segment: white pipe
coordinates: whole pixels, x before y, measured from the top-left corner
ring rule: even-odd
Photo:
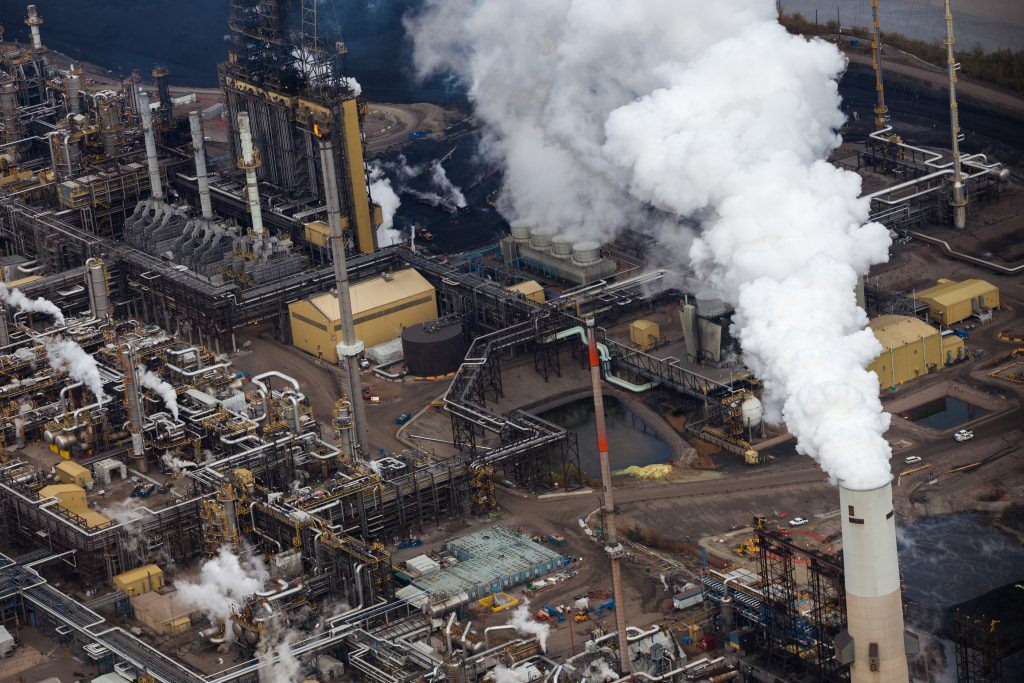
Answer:
[[[447,651],[449,654],[452,650],[451,628],[453,624],[455,619],[456,613],[453,611],[450,615],[444,630],[445,637],[446,639]]]
[[[148,94],[141,90],[139,94],[141,115],[144,135],[148,169],[151,183],[152,198],[158,200],[163,199],[163,194],[153,123]]]
[[[259,165],[258,152],[254,148],[248,112],[239,112],[238,117],[238,123],[242,154],[242,159],[239,160],[239,167],[245,171],[246,177],[246,191],[252,223],[252,236],[257,240],[262,238],[264,232],[256,173],[256,169]]]

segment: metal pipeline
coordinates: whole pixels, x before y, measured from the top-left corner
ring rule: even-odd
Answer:
[[[485,647],[490,648],[489,640],[489,636],[492,631],[504,630],[508,630],[519,631],[515,626],[508,624],[503,625],[499,625],[487,627],[484,630],[484,641]]]
[[[199,368],[193,371],[187,371],[170,363],[166,363],[164,366],[178,373],[184,377],[191,378],[210,371],[221,368],[226,368],[230,366],[230,362],[225,362]]]
[[[455,619],[456,615],[454,610],[450,615],[444,630],[445,638],[446,638],[447,652],[451,653],[452,649],[452,644],[451,629]]]

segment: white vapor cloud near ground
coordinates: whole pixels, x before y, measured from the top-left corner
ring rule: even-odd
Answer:
[[[734,331],[741,341],[744,362],[764,381],[766,419],[785,422],[798,441],[798,450],[817,459],[830,478],[852,488],[872,488],[890,481],[890,449],[883,437],[890,420],[879,404],[877,379],[863,369],[881,350],[854,298],[855,278],[888,257],[889,236],[882,225],[870,223],[858,176],[827,164],[827,154],[841,142],[835,130],[843,123],[837,80],[845,68],[845,58],[833,45],[788,34],[776,21],[774,4],[756,0],[710,3],[699,0],[649,0],[633,3],[605,0],[427,0],[422,11],[406,18],[420,75],[449,72],[466,84],[478,116],[485,125],[484,154],[504,164],[506,181],[497,205],[507,219],[524,221],[536,228],[580,238],[608,240],[626,226],[655,235],[680,269],[690,269],[695,282],[735,304]]]

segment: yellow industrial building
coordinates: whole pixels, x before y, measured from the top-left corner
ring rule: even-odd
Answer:
[[[632,344],[641,350],[647,350],[657,344],[660,339],[660,329],[658,324],[648,320],[641,319],[633,322],[630,326],[630,340]]]
[[[167,593],[149,592],[131,598],[134,618],[157,634],[178,634],[187,631],[192,627],[191,616],[196,610],[188,606],[181,600],[176,598],[176,591]]]
[[[356,334],[367,348],[400,337],[404,329],[413,325],[433,320],[438,317],[436,294],[434,287],[414,269],[406,269],[358,283],[350,288]],[[342,339],[339,308],[336,293],[331,292],[290,304],[289,309],[293,346],[334,363],[339,362],[336,347]]]
[[[115,576],[113,581],[115,589],[119,590],[133,597],[163,588],[165,581],[164,574],[161,568],[154,564],[148,564]]]
[[[521,294],[524,298],[535,303],[540,304],[545,303],[545,293],[543,287],[536,280],[526,280],[526,281],[507,287],[507,290]]]
[[[970,279],[958,282],[946,279],[939,279],[937,285],[917,293],[917,299],[928,304],[930,317],[948,326],[978,314],[983,320],[990,311],[999,307],[999,291],[997,287],[981,279]]]
[[[945,365],[963,358],[964,350],[963,340],[952,334],[944,334],[924,321],[912,316],[884,315],[870,320],[870,327],[883,349],[882,353],[868,366],[868,370],[877,373],[881,389],[895,387],[915,378],[941,368]]]
[[[68,483],[69,484],[54,484],[41,488],[38,493],[40,500],[55,497],[59,501],[56,507],[61,509],[80,520],[82,524],[88,528],[96,528],[107,527],[110,523],[110,519],[88,507],[85,490],[80,486]]]

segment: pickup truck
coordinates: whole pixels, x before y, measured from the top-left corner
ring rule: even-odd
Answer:
[[[409,422],[412,417],[410,413],[406,412],[401,414],[395,420],[396,425],[403,425]]]
[[[956,432],[954,436],[955,440],[962,443],[970,440],[974,438],[974,434],[973,431],[963,429]]]

